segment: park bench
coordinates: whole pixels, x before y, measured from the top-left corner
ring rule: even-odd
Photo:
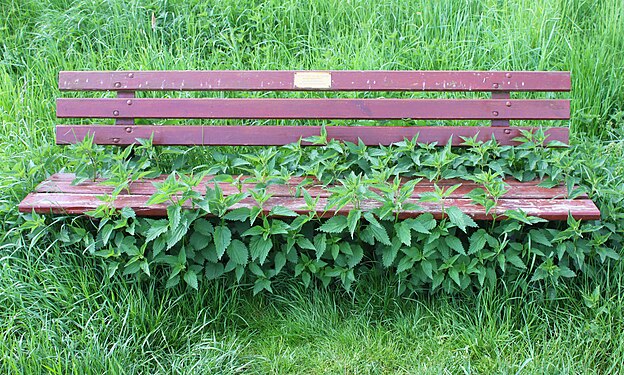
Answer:
[[[116,91],[117,98],[57,98],[57,118],[83,118],[114,119],[113,125],[56,125],[56,143],[63,145],[75,143],[92,134],[96,144],[124,146],[135,143],[138,138],[153,138],[153,145],[274,146],[285,145],[320,133],[320,127],[311,125],[269,126],[233,125],[147,125],[135,123],[135,119],[185,119],[386,120],[399,119],[442,120],[487,120],[486,126],[326,126],[328,138],[372,145],[388,145],[419,135],[418,141],[443,145],[461,146],[462,137],[475,137],[485,142],[494,136],[500,145],[516,145],[522,129],[535,129],[531,127],[510,127],[510,120],[565,120],[570,118],[570,101],[566,99],[512,99],[510,92],[563,92],[571,89],[569,72],[420,71],[91,71],[69,71],[58,74],[60,91]],[[600,211],[585,194],[568,200],[566,187],[545,188],[538,185],[539,181],[523,182],[508,179],[509,191],[500,199],[494,213],[501,214],[510,209],[521,209],[528,214],[550,220],[565,220],[570,215],[577,219],[599,219]],[[83,214],[103,203],[97,196],[113,190],[94,181],[72,185],[74,174],[52,174],[18,205],[21,212],[64,214]],[[381,98],[361,99],[328,98],[139,98],[134,95],[141,91],[265,91],[460,92],[487,92],[490,98],[448,99],[436,98],[396,99]],[[129,190],[121,193],[113,203],[116,208],[130,207],[141,216],[166,216],[166,204],[147,206],[146,202],[156,189],[152,183],[162,178],[132,182]],[[462,181],[463,185],[447,198],[445,206],[456,206],[475,219],[491,220],[492,216],[464,195],[477,186],[469,181]],[[269,211],[272,205],[283,205],[297,212],[304,212],[305,202],[287,186],[272,186],[273,197],[263,207]],[[326,188],[312,185],[310,193],[320,197],[318,211],[327,216],[337,213],[324,207],[329,194]],[[568,128],[552,127],[545,130],[549,141],[568,142]],[[424,210],[440,217],[443,213],[439,202],[419,202]],[[414,203],[425,192],[433,190],[433,182],[421,181],[414,192]],[[418,216],[421,211],[402,211],[401,217]],[[245,199],[232,208],[256,204],[250,199]],[[362,202],[362,209],[374,207],[375,202]],[[237,190],[224,186],[224,194],[233,193]],[[453,184],[458,181],[438,181],[438,185]],[[295,177],[288,183],[296,185],[300,182]]]

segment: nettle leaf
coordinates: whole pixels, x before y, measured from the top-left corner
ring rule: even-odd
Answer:
[[[401,273],[412,268],[415,262],[412,258],[408,256],[404,256],[399,262],[396,272]]]
[[[543,245],[549,247],[553,246],[552,245],[551,241],[549,241],[542,230],[533,229],[529,231],[529,236],[531,240],[532,241]]]
[[[293,217],[297,217],[299,215],[291,209],[281,206],[278,205],[273,207],[270,212],[270,215],[273,216]]]
[[[352,245],[351,248],[353,254],[347,257],[347,265],[351,268],[355,267],[363,258],[364,253],[362,247],[358,245]]]
[[[249,253],[247,246],[243,242],[236,239],[231,242],[226,251],[228,256],[231,260],[237,264],[242,265],[246,265],[248,261]]]
[[[250,209],[247,207],[241,207],[228,212],[225,216],[224,214],[224,219],[232,221],[239,221],[243,222],[247,220],[250,216]]]
[[[171,205],[167,207],[167,215],[169,219],[170,226],[173,230],[179,226],[181,218],[181,211],[182,207],[178,205]]]
[[[221,259],[227,248],[230,244],[231,240],[231,233],[230,229],[226,226],[219,226],[214,229],[214,242],[217,254],[219,259]]]
[[[224,274],[224,267],[222,263],[218,263],[206,262],[204,266],[204,273],[207,280],[213,280],[218,278]]]
[[[421,263],[421,267],[424,273],[429,279],[433,279],[433,264],[428,260],[423,260]]]
[[[314,237],[314,247],[316,251],[317,260],[319,260],[322,256],[326,250],[326,235],[324,234],[319,234]]]
[[[411,234],[410,227],[409,227],[403,222],[399,222],[394,225],[396,235],[401,241],[401,242],[407,246],[411,246]]]
[[[326,221],[323,225],[320,226],[319,230],[328,233],[341,233],[347,226],[347,218],[344,216],[334,216]]]
[[[196,231],[206,236],[211,236],[214,231],[214,227],[213,226],[210,222],[205,219],[201,218],[198,218],[200,219],[195,220],[193,226],[195,231]]]
[[[149,228],[147,231],[145,242],[149,242],[155,239],[167,231],[169,226],[169,222],[163,219],[161,220],[149,220],[148,218]]]
[[[303,249],[313,250],[317,250],[316,249],[315,245],[307,238],[305,237],[300,237],[298,238],[297,238],[296,242],[299,247]]]
[[[383,266],[387,268],[391,266],[396,258],[396,257],[401,246],[401,242],[399,238],[395,237],[392,241],[392,246],[385,246],[381,248],[382,254],[382,260]]]
[[[478,226],[474,220],[469,216],[463,212],[456,206],[452,206],[447,208],[446,212],[449,218],[450,222],[454,224],[464,232],[466,232],[466,227],[476,227]]]
[[[468,254],[473,254],[482,250],[486,244],[488,235],[484,229],[479,229],[472,234],[469,240],[469,247]]]
[[[466,253],[463,245],[460,239],[455,236],[450,235],[445,237],[445,241],[448,246],[452,249],[463,255],[466,255]]]
[[[192,270],[188,270],[184,275],[184,280],[188,286],[189,285],[192,289],[198,290],[198,280],[196,272]]]
[[[275,271],[276,274],[279,273],[286,263],[286,257],[283,252],[277,252],[275,255],[274,259]]]
[[[271,238],[266,238],[266,239],[261,236],[255,236],[251,238],[250,245],[249,249],[251,254],[251,258],[254,262],[257,258],[259,260],[260,264],[264,263],[269,253],[273,246]]]
[[[354,235],[355,230],[358,225],[362,215],[362,211],[358,209],[355,209],[350,211],[347,217],[347,224],[352,240]]]

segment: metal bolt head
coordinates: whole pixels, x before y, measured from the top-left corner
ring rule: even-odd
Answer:
[[[133,130],[132,127],[126,127],[125,130],[127,133],[132,133]]]
[[[118,143],[120,142],[120,138],[112,138],[112,142],[114,143]]]
[[[499,112],[497,111],[493,111],[492,114],[494,116],[498,116],[499,114]]]
[[[506,129],[505,128],[504,133],[508,135],[511,134],[511,130],[510,129]]]
[[[133,78],[134,76],[134,74],[133,73],[129,73],[128,76],[128,78]]]
[[[114,110],[113,113],[114,116],[118,116],[119,115],[119,111],[118,110]]]
[[[508,101],[504,104],[508,107],[511,107],[511,103],[512,102]]]
[[[132,105],[132,100],[129,99],[126,101],[127,105]]]
[[[495,83],[491,86],[494,86],[492,87],[496,89],[499,88],[499,84],[497,83]]]
[[[119,88],[121,87],[121,82],[115,82],[114,85],[114,87]]]
[[[506,73],[505,77],[506,75],[506,78],[511,78],[512,76],[512,74],[510,73]]]

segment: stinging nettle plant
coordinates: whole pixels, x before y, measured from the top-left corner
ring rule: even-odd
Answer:
[[[498,200],[509,190],[503,179],[511,176],[520,180],[544,178],[543,186],[565,183],[571,195],[586,191],[581,184],[586,179],[600,183],[602,179],[577,166],[569,150],[543,148],[544,132],[522,133],[521,146],[499,146],[494,139],[484,142],[467,137],[461,150],[419,143],[417,137],[389,146],[369,147],[360,143],[329,141],[324,127],[321,134],[286,146],[246,150],[222,148],[194,160],[193,151],[153,146],[151,140],[142,140],[134,147],[107,149],[93,144],[91,137],[73,146],[76,181],[96,180],[113,187],[112,192],[102,197],[102,205],[88,214],[96,226],[91,230],[88,220],[48,219],[36,214],[28,215],[21,228],[37,239],[43,237],[42,226],[55,225],[65,234],[59,240],[69,246],[75,246],[79,235],[87,252],[102,259],[108,277],[163,277],[168,288],[183,283],[196,290],[201,284],[220,277],[252,286],[253,292],[272,291],[274,279],[283,273],[307,285],[317,282],[325,286],[337,283],[349,290],[360,274],[375,266],[396,277],[399,293],[415,293],[441,289],[449,293],[496,284],[500,280],[512,280],[526,284],[555,285],[582,272],[591,275],[602,264],[620,257],[605,244],[621,238],[614,228],[597,222],[583,223],[570,218],[565,226],[546,222],[520,211],[496,212]],[[115,210],[111,202],[135,180],[167,174],[154,184],[156,189],[147,204],[167,204],[167,217],[159,219],[140,218],[130,209]],[[447,204],[448,199],[463,183],[447,186],[441,181],[452,177],[478,186],[466,195],[498,220],[479,224],[456,207]],[[266,206],[275,188],[283,188],[302,198],[306,206],[297,211],[277,205]],[[440,204],[444,215],[437,219],[427,212],[414,218],[401,219],[400,213],[406,210],[421,210],[429,204]],[[322,215],[317,213],[320,197],[309,194],[320,186],[329,193]],[[424,179],[434,182],[434,191],[414,196],[414,191]],[[301,179],[296,185],[288,183],[294,177]],[[301,147],[302,142],[312,143],[316,147]],[[253,205],[238,205],[243,200]]]

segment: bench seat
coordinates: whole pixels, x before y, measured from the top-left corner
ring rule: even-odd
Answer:
[[[492,211],[497,215],[501,215],[508,210],[520,209],[531,216],[535,216],[548,220],[566,220],[569,214],[576,219],[591,220],[600,218],[600,212],[593,202],[584,195],[573,199],[567,199],[567,189],[562,186],[548,188],[537,186],[540,181],[521,182],[508,178],[509,191],[499,199],[498,204]],[[28,195],[19,206],[20,211],[26,213],[34,211],[43,214],[83,214],[88,211],[96,209],[102,202],[98,196],[112,193],[113,187],[100,184],[101,180],[83,182],[72,186],[75,175],[67,173],[57,173],[39,185],[34,192]],[[120,193],[114,203],[115,208],[131,207],[139,216],[163,217],[167,215],[166,204],[148,205],[146,203],[157,188],[152,183],[164,180],[165,175],[154,179],[137,181],[130,184],[129,190]],[[267,213],[275,206],[280,205],[300,214],[308,213],[304,199],[296,194],[298,184],[302,183],[303,177],[293,177],[286,184],[270,185],[268,189],[272,196],[264,206]],[[444,203],[444,207],[456,206],[475,220],[492,220],[492,216],[487,214],[483,206],[473,204],[466,194],[480,186],[471,181],[443,180],[437,182],[437,186],[461,184]],[[443,217],[442,204],[438,202],[419,202],[419,198],[425,193],[434,191],[434,183],[422,180],[416,187],[412,196],[407,202],[419,204],[423,210],[406,210],[400,213],[401,218],[413,217],[426,212],[432,213],[437,219]],[[330,217],[336,214],[347,214],[351,206],[345,206],[339,213],[334,209],[325,210],[330,194],[327,188],[332,186],[324,186],[319,183],[314,183],[305,187],[312,197],[320,197],[316,210],[320,217]],[[196,189],[200,193],[206,192],[206,186],[213,187],[215,183],[208,175]],[[225,195],[237,193],[237,188],[227,183],[218,183]],[[251,207],[257,205],[252,198],[247,198],[230,208]],[[381,204],[373,200],[366,200],[361,203],[361,209],[370,210]],[[255,184],[243,184],[242,191],[253,188]]]

